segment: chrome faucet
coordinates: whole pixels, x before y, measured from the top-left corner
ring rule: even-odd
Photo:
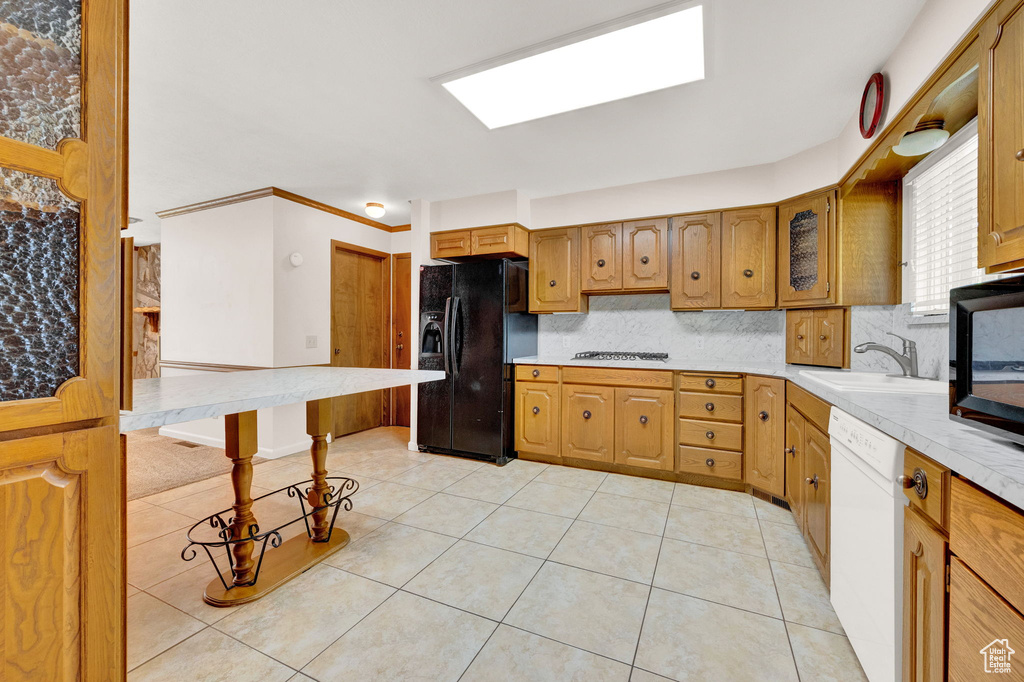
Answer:
[[[888,335],[901,339],[903,343],[903,355],[898,353],[888,346],[870,342],[861,344],[855,347],[854,351],[858,353],[864,353],[868,351],[876,351],[884,353],[892,357],[900,366],[903,376],[919,378],[918,357],[917,353],[916,342],[888,331]]]

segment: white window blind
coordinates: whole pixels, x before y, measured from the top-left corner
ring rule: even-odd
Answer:
[[[904,178],[904,256],[907,262],[904,278],[904,302],[910,302],[913,315],[948,313],[950,289],[968,284],[994,279],[999,276],[987,276],[977,265],[978,145],[977,126],[975,121],[962,128],[944,145],[914,167]]]

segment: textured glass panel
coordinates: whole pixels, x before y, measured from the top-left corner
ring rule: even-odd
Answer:
[[[79,206],[60,193],[54,181],[0,167],[0,401],[50,397],[63,382],[79,374]]]
[[[61,138],[80,137],[81,103],[81,0],[0,0],[0,136],[6,137],[52,149]]]
[[[812,211],[808,210],[796,214],[790,223],[790,286],[797,291],[805,291],[810,289],[818,282],[818,215]]]

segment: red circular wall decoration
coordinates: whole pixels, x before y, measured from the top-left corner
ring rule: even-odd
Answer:
[[[871,138],[875,133],[881,119],[884,101],[885,91],[884,79],[882,73],[876,73],[871,76],[866,85],[861,100],[859,122],[861,135],[866,139]]]

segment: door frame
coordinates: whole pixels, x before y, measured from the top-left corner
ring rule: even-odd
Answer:
[[[387,292],[387,301],[381,307],[382,337],[380,341],[383,351],[383,367],[390,368],[392,363],[391,340],[391,322],[392,288],[391,276],[393,265],[392,254],[331,238],[329,290],[330,312],[330,330],[331,352],[328,365],[334,366],[334,349],[338,347],[334,315],[334,258],[339,250],[379,258],[382,262],[382,291]],[[391,390],[382,390],[382,401],[381,426],[390,424]],[[332,419],[332,441],[334,439]]]
[[[399,259],[408,258],[410,262],[409,268],[410,278],[409,284],[410,290],[409,331],[410,337],[412,325],[419,322],[412,313],[411,302],[412,260],[412,252],[402,252],[390,254],[391,268],[391,281],[389,315],[389,338],[390,342],[388,346],[389,360],[389,367],[394,368],[394,351],[397,339],[394,334],[394,314],[396,282],[395,269]],[[395,427],[396,410],[392,410],[388,415],[387,425]],[[395,395],[399,388],[393,388],[388,391],[391,397],[390,405],[397,406]],[[410,369],[414,369],[412,359],[410,355]],[[414,350],[410,348],[410,353]]]

